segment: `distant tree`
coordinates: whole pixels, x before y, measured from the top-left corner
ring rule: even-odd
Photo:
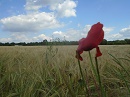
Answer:
[[[15,43],[13,42],[9,44],[12,46],[15,46]]]
[[[16,45],[25,46],[27,44],[24,42],[18,42],[20,43],[16,43]]]
[[[129,44],[130,44],[130,39],[125,39],[126,43]]]
[[[9,42],[5,42],[7,43],[4,43],[4,46],[11,46]]]
[[[70,41],[70,45],[78,45],[78,41]]]
[[[107,41],[107,45],[114,45],[115,44],[114,41]]]
[[[124,40],[115,40],[114,43],[116,45],[122,45],[126,44],[126,41]]]
[[[99,44],[102,45],[107,45],[107,40],[106,39],[102,39],[104,40]]]
[[[0,42],[0,46],[3,46],[3,43]]]
[[[46,39],[42,41],[44,42],[49,42],[46,40]]]
[[[43,41],[43,45],[47,45],[48,41],[46,39],[44,40]]]
[[[127,44],[128,43],[124,40],[120,40],[120,44],[123,45]]]

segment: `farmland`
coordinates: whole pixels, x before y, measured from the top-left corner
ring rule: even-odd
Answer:
[[[9,46],[1,46],[0,49],[0,93],[1,97],[74,97],[85,97],[85,94],[83,85],[78,65],[78,61],[75,57],[77,46]],[[130,71],[130,45],[103,45],[99,46],[102,53],[102,57],[98,57],[98,65],[102,83],[104,87],[106,95],[106,97],[130,97],[130,89],[129,91],[130,85],[130,75],[129,77]],[[89,53],[87,51],[80,55],[83,57],[83,61],[80,61],[80,62],[86,82],[88,86],[89,93],[91,96],[89,97],[100,97],[100,89],[98,85],[98,83],[93,73],[91,65]],[[91,53],[93,63],[95,64],[95,49],[94,49],[90,51]]]

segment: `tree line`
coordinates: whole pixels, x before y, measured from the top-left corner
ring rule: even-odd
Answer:
[[[4,43],[0,42],[0,46],[35,46],[50,45],[78,45],[78,41],[65,41],[67,40],[62,41],[58,40],[59,41],[55,40],[57,41],[47,41],[46,39],[41,42],[31,42],[27,43],[23,42],[15,43],[14,42],[8,43],[10,42]],[[125,45],[130,44],[130,39],[119,40],[107,41],[106,39],[102,39],[104,40],[99,44],[102,45]]]

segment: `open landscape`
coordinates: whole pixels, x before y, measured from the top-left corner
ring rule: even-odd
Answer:
[[[130,97],[130,9],[130,0],[0,0],[0,97]]]
[[[0,49],[0,93],[1,97],[86,97],[86,96],[83,85],[84,85],[82,81],[79,69],[78,61],[75,57],[76,53],[77,45],[73,46],[54,46],[50,45],[52,46],[1,46]],[[100,49],[102,53],[102,57],[98,57],[98,63],[99,71],[102,83],[105,93],[106,97],[130,97],[130,61],[130,45],[99,45]],[[97,81],[93,72],[92,65],[91,65],[89,53],[87,51],[80,55],[83,57],[83,61],[80,61],[81,66],[85,80],[86,82],[90,97],[100,97],[100,93],[101,89],[99,88],[98,81]],[[89,52],[91,52],[92,60],[95,67],[95,55],[96,49],[94,49]]]

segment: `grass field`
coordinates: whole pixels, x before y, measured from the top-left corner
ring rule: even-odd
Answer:
[[[4,46],[6,47],[0,47],[0,97],[85,97],[85,93],[83,85],[84,85],[81,78],[79,69],[78,65],[78,61],[75,57],[77,46],[31,46],[33,47],[26,46],[28,47],[22,46],[14,46],[8,47]],[[106,97],[130,97],[130,61],[130,45],[109,45],[105,46],[101,45],[100,49],[103,55],[102,56],[98,58],[98,65],[102,83],[105,91]],[[100,89],[97,81],[92,70],[91,64],[88,52],[84,52],[81,56],[83,57],[83,61],[80,62],[82,68],[86,83],[87,83],[90,96],[91,97],[100,97]],[[92,51],[91,49],[92,60],[95,65],[95,49],[93,49]]]

